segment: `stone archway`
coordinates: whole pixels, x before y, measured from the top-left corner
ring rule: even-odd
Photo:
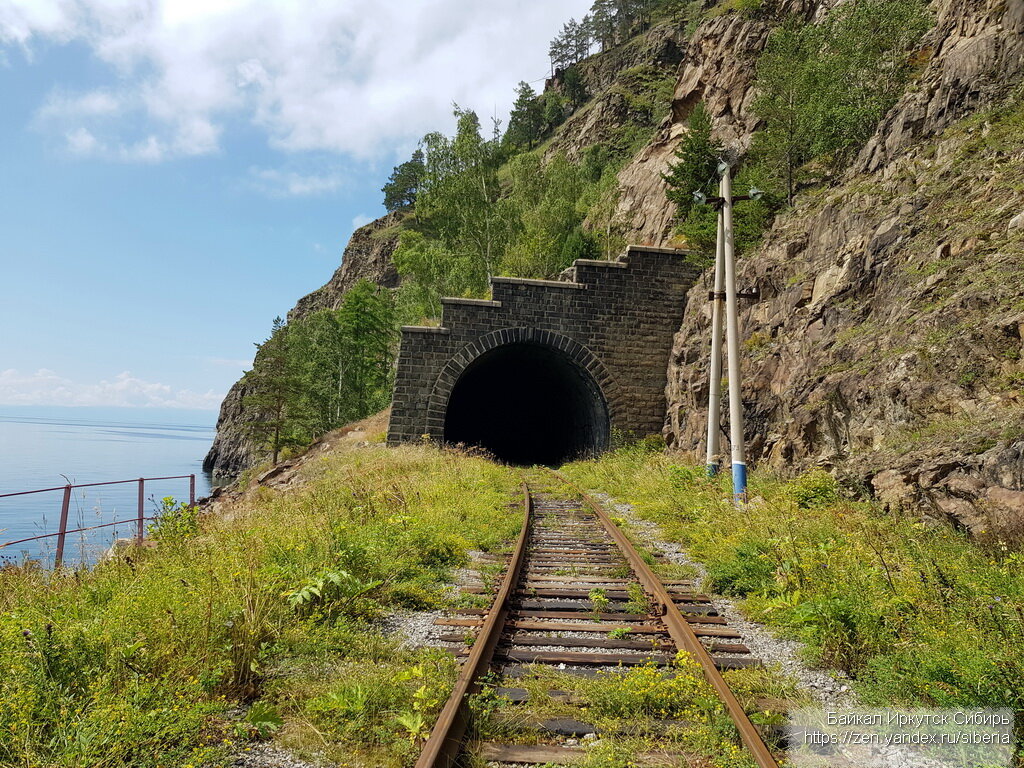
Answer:
[[[619,261],[576,260],[559,281],[503,277],[491,278],[491,298],[441,298],[442,312],[439,326],[403,326],[388,433],[388,444],[466,438],[479,442],[500,427],[510,432],[518,423],[511,418],[498,425],[501,408],[527,414],[546,409],[550,422],[561,424],[560,430],[545,430],[545,441],[561,444],[550,454],[556,458],[607,447],[606,433],[641,436],[660,432],[664,424],[666,376],[673,336],[680,324],[688,292],[701,272],[684,253],[668,249],[630,246]],[[563,405],[551,408],[541,396],[546,392]],[[482,421],[490,432],[474,431],[472,421]],[[546,460],[531,452],[517,460]]]
[[[514,464],[559,464],[579,457],[599,453],[608,447],[612,417],[609,403],[616,402],[604,389],[614,387],[613,380],[591,351],[562,335],[530,328],[511,328],[485,335],[453,358],[439,376],[430,400],[430,422],[442,425],[437,435],[445,442],[484,447],[498,459]]]

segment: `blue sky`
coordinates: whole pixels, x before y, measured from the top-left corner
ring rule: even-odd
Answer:
[[[539,80],[547,73],[547,43],[570,16],[582,16],[590,0],[542,0],[481,3],[475,0],[289,2],[269,0],[3,0],[0,4],[0,148],[0,405],[71,405],[215,408],[268,332],[272,319],[329,278],[354,227],[382,213],[380,186],[426,131],[452,129],[451,102],[505,118],[519,79]]]

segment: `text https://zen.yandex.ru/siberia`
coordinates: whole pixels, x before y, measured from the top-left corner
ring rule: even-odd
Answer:
[[[988,709],[924,708],[914,709],[862,708],[832,709],[805,707],[791,712],[786,729],[787,757],[794,768],[825,768],[854,765],[866,768],[994,768],[1010,765],[1014,749],[1014,713],[1008,709]]]

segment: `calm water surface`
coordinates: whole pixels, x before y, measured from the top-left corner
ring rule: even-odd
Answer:
[[[98,408],[14,407],[0,406],[0,494],[80,483],[195,474],[197,498],[208,494],[211,479],[203,474],[200,464],[214,437],[215,412],[133,408]],[[115,539],[134,535],[138,501],[138,483],[74,490],[68,527],[85,527],[118,520],[129,520],[123,525],[67,536],[66,560],[93,559]],[[63,493],[59,491],[0,499],[0,543],[56,531]],[[163,497],[172,496],[181,501],[188,500],[188,479],[145,483],[145,515],[151,515]],[[50,561],[57,541],[53,538],[0,548],[0,559],[19,561],[28,557]]]

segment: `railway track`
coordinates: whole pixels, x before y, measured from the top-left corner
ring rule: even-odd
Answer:
[[[451,696],[444,706],[416,764],[416,768],[450,768],[462,753],[469,723],[469,696],[480,690],[483,676],[498,680],[495,692],[510,703],[525,701],[529,694],[516,683],[539,665],[548,665],[573,675],[594,676],[597,671],[655,664],[669,668],[679,650],[687,651],[700,666],[706,680],[715,689],[753,761],[762,768],[777,768],[777,762],[721,675],[721,670],[757,665],[739,636],[716,612],[709,597],[696,593],[691,581],[661,581],[598,503],[553,471],[545,480],[570,487],[577,501],[539,492],[539,475],[523,483],[524,524],[490,609],[464,609],[437,622],[450,631],[441,639],[453,642],[473,640],[471,646],[456,653],[465,659]],[[473,747],[483,760],[501,765],[574,765],[586,754],[582,749],[567,746],[484,742]],[[564,720],[543,724],[551,734],[585,735],[586,724]]]

